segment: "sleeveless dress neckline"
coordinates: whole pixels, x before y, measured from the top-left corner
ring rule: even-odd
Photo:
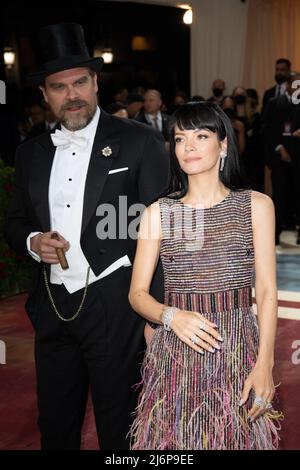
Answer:
[[[185,203],[180,199],[174,199],[177,201],[183,206],[189,208],[189,209],[204,210],[210,210],[216,208],[226,202],[227,202],[227,200],[231,198],[232,194],[232,190],[230,190],[228,194],[220,201],[212,206],[207,208],[201,207],[194,207],[189,204]]]

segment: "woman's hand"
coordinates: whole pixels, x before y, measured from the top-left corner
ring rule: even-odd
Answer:
[[[255,393],[255,397],[260,397],[265,401],[266,405],[271,403],[275,392],[275,388],[273,380],[272,371],[272,367],[258,365],[256,364],[244,383],[244,387],[241,398],[240,405],[244,404],[248,399],[250,390],[253,388]],[[260,407],[254,404],[248,414],[248,417],[253,421],[266,412],[267,408],[265,407]]]
[[[181,340],[197,352],[204,354],[204,350],[211,352],[215,352],[215,349],[220,349],[220,345],[217,341],[224,341],[220,335],[216,330],[217,325],[209,321],[203,316],[196,312],[181,310],[177,310],[170,325],[173,331],[178,337]]]

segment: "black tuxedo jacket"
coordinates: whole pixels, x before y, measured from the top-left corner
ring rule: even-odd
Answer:
[[[148,205],[166,190],[169,178],[169,157],[165,150],[163,139],[159,132],[134,121],[121,119],[110,115],[102,110],[94,141],[85,186],[80,243],[84,254],[93,271],[97,275],[119,258],[127,254],[133,263],[136,241],[126,236],[127,225],[135,221],[138,214],[130,214],[125,222],[125,234],[124,231],[124,198],[122,212],[120,217],[119,196],[126,196],[128,209],[137,203]],[[50,230],[50,218],[48,198],[49,179],[56,148],[52,143],[50,131],[19,146],[16,156],[15,190],[5,223],[5,232],[8,243],[15,251],[27,253],[26,240],[30,233],[36,231],[46,232]],[[104,223],[107,216],[101,204],[109,203],[115,211],[116,229],[115,237],[99,239],[97,235],[98,224]],[[105,157],[101,151],[108,146],[112,152],[110,156]],[[128,170],[109,174],[110,170],[128,167]]]
[[[267,106],[270,100],[274,98],[276,95],[276,85],[271,88],[265,91],[265,92],[263,96],[263,101],[261,114],[263,115],[265,112],[267,108]]]

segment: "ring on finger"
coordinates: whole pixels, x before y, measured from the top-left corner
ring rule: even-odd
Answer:
[[[197,342],[197,336],[194,334],[191,338],[191,342],[194,344],[198,343]]]
[[[266,407],[266,403],[264,399],[261,397],[255,397],[254,404],[260,408],[264,408]]]
[[[206,323],[205,322],[201,320],[200,323],[199,327],[200,329],[205,331],[206,329]]]

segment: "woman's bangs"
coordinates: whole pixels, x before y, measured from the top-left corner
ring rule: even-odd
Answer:
[[[189,106],[183,105],[177,110],[175,114],[176,124],[180,130],[187,130],[206,129],[212,132],[217,132],[219,136],[220,126],[221,122],[219,122],[216,115],[213,110],[206,107],[201,103],[196,103],[192,106],[188,105]]]

